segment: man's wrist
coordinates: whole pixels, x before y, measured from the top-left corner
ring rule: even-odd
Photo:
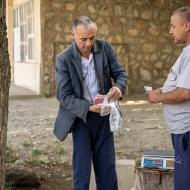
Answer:
[[[162,88],[159,88],[159,92],[162,93]]]
[[[166,96],[162,93],[161,95],[160,102],[163,103],[164,103],[165,97]]]
[[[88,111],[92,111],[92,106],[89,106],[89,107]]]

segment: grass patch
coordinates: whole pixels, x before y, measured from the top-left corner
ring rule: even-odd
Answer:
[[[37,160],[33,160],[27,163],[31,164],[29,165],[36,166],[46,164],[44,161],[39,160],[35,159]]]
[[[33,157],[38,156],[44,154],[42,150],[37,149],[33,149],[32,152],[32,156],[35,156]]]
[[[14,186],[10,183],[5,183],[5,190],[16,190]]]
[[[6,147],[5,155],[6,161],[6,163],[11,163],[16,161],[17,159],[16,153],[15,150],[14,150],[10,147]]]
[[[28,148],[32,146],[32,144],[28,142],[24,142],[23,145],[23,147]]]
[[[65,151],[63,147],[62,147],[58,149],[57,148],[57,152],[56,150],[57,154],[62,155],[66,154],[65,153]]]

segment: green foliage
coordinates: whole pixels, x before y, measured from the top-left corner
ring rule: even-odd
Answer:
[[[5,186],[5,190],[15,190],[15,187],[10,183],[6,183]]]
[[[34,149],[32,151],[32,156],[35,156],[33,157],[38,156],[44,153],[43,152],[42,150]]]
[[[60,155],[64,155],[65,153],[65,151],[63,147],[59,148],[56,152]]]

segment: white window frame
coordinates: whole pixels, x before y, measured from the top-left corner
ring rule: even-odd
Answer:
[[[17,7],[14,10],[14,61],[17,62],[22,62],[33,63],[34,61],[34,56],[35,58],[34,51],[35,40],[34,29],[34,1],[32,0],[28,0],[21,4]],[[29,28],[28,25],[28,24],[31,24]],[[30,32],[29,30],[30,27]]]

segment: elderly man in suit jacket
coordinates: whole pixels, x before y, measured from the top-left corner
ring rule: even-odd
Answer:
[[[66,49],[57,56],[55,69],[56,73],[57,98],[60,102],[60,106],[55,124],[54,133],[59,140],[64,140],[69,132],[72,132],[73,142],[73,180],[74,190],[88,190],[90,181],[91,169],[91,162],[93,162],[96,180],[96,185],[98,190],[118,190],[116,171],[115,168],[115,160],[114,139],[113,134],[110,130],[109,121],[109,115],[105,116],[100,116],[101,105],[95,103],[95,97],[99,94],[104,95],[109,93],[109,100],[116,100],[121,99],[124,94],[127,82],[127,75],[118,61],[110,43],[105,41],[96,39],[97,27],[96,23],[90,18],[86,16],[81,16],[73,20],[72,27],[72,33],[75,41]]]

